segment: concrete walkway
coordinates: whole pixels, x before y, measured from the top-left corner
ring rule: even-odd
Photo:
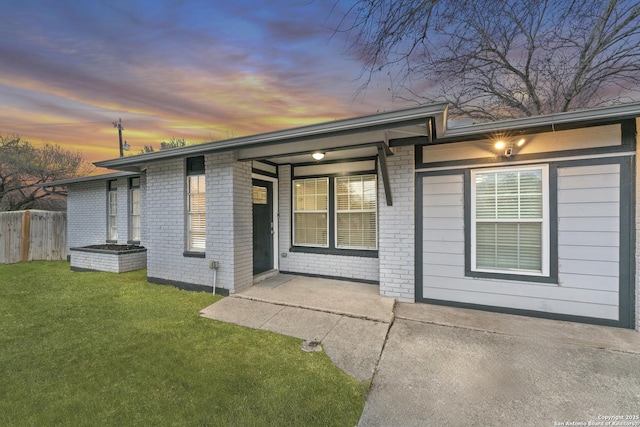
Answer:
[[[617,424],[640,426],[640,403],[640,334],[635,331],[429,305],[397,303],[396,317],[389,333],[359,425],[364,426],[477,426],[493,425],[511,426],[606,425],[606,416],[628,416],[633,418],[617,420],[636,424]]]
[[[202,316],[310,340],[320,341],[325,351],[337,366],[359,380],[373,380],[359,427],[493,425],[515,426],[606,425],[607,421],[623,422],[640,427],[640,333],[629,330],[422,304],[397,303],[379,296],[377,287],[363,284],[294,276],[278,275],[256,285],[244,292],[221,300],[201,311]]]
[[[221,300],[202,310],[200,314],[204,317],[258,329],[266,330],[306,340],[320,342],[325,352],[337,366],[361,382],[372,380],[393,316],[394,299],[379,297],[377,287],[371,285],[341,281],[294,276],[278,275],[254,286],[246,291]]]

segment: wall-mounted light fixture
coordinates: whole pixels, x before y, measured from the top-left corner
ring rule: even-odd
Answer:
[[[313,159],[318,160],[316,161],[322,160],[325,156],[326,155],[322,152],[314,152],[312,155]]]
[[[504,138],[500,138],[494,143],[493,147],[502,157],[508,158],[515,154],[516,154],[517,150],[523,146],[527,142],[523,137],[516,141]]]

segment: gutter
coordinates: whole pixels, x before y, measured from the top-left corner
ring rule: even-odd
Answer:
[[[548,115],[506,120],[487,123],[476,124],[448,129],[445,134],[434,143],[440,143],[460,141],[467,137],[489,134],[502,131],[510,131],[540,129],[545,128],[553,131],[557,125],[561,129],[567,125],[587,122],[595,125],[610,122],[615,122],[626,119],[640,117],[640,103],[632,103],[586,110],[559,113]]]
[[[437,114],[444,114],[448,107],[448,103],[440,103],[420,107],[339,120],[306,126],[214,142],[210,142],[191,146],[165,150],[128,157],[96,162],[95,166],[116,169],[125,166],[133,166],[152,161],[208,152],[239,149],[271,142],[280,142],[284,143],[296,139],[328,136],[332,134],[350,131],[364,130],[368,127],[391,126],[404,122],[421,119],[428,120],[428,118]]]

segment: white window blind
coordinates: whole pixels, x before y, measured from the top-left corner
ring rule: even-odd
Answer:
[[[295,180],[293,184],[293,191],[294,195],[293,199],[294,223],[293,231],[294,237],[293,241],[295,245],[328,247],[328,178],[313,178],[307,179]]]
[[[114,181],[109,181],[108,202],[108,240],[117,241],[118,237],[117,222],[117,188]]]
[[[377,184],[375,175],[365,175],[363,176],[351,176],[339,177],[335,178],[336,192],[336,247],[352,249],[377,249]]]
[[[548,169],[542,166],[480,171],[472,171],[473,199],[472,204],[473,270],[506,270],[513,272],[540,274],[548,274],[548,188]]]
[[[190,175],[188,179],[188,245],[190,250],[202,251],[205,249],[206,235],[206,209],[205,186],[205,175]]]
[[[135,241],[140,241],[141,237],[140,206],[140,188],[132,188],[130,191],[131,208],[130,217],[130,240]]]

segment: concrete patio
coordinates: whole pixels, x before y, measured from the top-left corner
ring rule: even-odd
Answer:
[[[266,330],[310,341],[319,341],[325,352],[338,367],[362,382],[372,380],[393,317],[394,299],[379,296],[377,286],[361,283],[279,274],[262,281],[242,292],[223,299],[202,310],[200,314],[204,317],[258,329]]]

